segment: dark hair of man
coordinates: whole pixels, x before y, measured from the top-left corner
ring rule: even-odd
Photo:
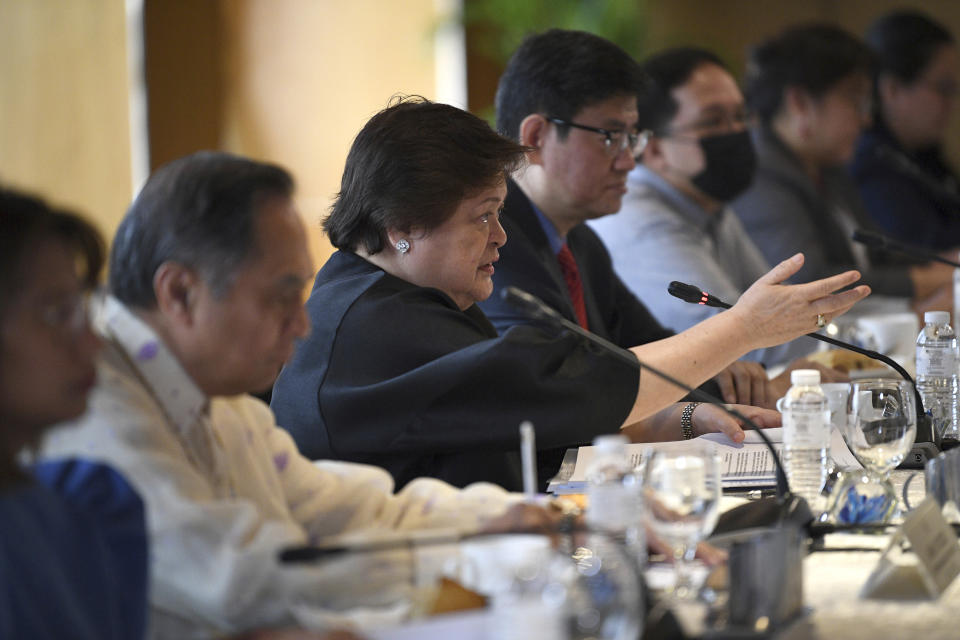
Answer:
[[[239,267],[258,255],[255,235],[256,217],[264,203],[270,199],[291,197],[294,185],[291,176],[282,168],[225,153],[205,151],[183,157],[162,167],[151,176],[119,225],[111,250],[109,284],[111,293],[128,306],[150,310],[157,305],[152,281],[157,270],[165,262],[175,262],[196,270],[217,295],[223,295],[228,290]]]
[[[76,255],[80,270],[79,277],[86,288],[91,289],[96,285],[105,258],[105,250],[102,238],[94,227],[76,214],[63,210],[53,209],[40,199],[0,187],[0,315],[5,314],[8,307],[17,297],[25,280],[25,257],[32,253],[44,242],[51,240],[65,243]]]
[[[869,77],[872,71],[873,57],[866,45],[846,31],[833,25],[816,23],[794,26],[753,48],[748,59],[745,80],[745,93],[748,104],[763,122],[769,122],[780,110],[786,89],[790,87],[799,87],[815,99],[822,97],[840,81],[855,73],[864,73]]]
[[[554,29],[527,37],[511,57],[499,82],[495,100],[498,132],[519,141],[520,124],[529,114],[537,114],[572,121],[582,109],[616,96],[636,96],[645,88],[644,78],[638,64],[618,46],[600,37],[586,32]],[[568,131],[561,129],[560,135],[565,136]]]
[[[497,134],[480,118],[455,107],[412,96],[397,99],[369,120],[355,138],[347,157],[340,190],[322,226],[334,247],[349,251],[363,250],[372,255],[384,249],[388,228],[407,232],[415,228],[430,232],[453,215],[462,200],[498,183],[522,164],[526,148]]]
[[[921,75],[939,49],[954,42],[954,38],[946,28],[923,13],[911,10],[900,10],[885,15],[877,19],[868,29],[865,36],[867,43],[874,52],[877,61],[876,70],[878,74],[889,74],[906,84],[912,83]]]
[[[648,58],[640,65],[649,82],[649,87],[638,96],[638,110],[639,122],[659,135],[667,132],[670,123],[678,112],[679,105],[670,93],[676,88],[685,84],[699,67],[706,64],[712,64],[728,70],[726,66],[718,56],[707,50],[694,47],[679,47],[663,51]]]

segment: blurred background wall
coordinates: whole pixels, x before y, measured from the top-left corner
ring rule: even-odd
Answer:
[[[741,70],[748,46],[790,23],[805,20],[830,20],[858,34],[879,14],[911,3],[889,0],[463,0],[466,29],[453,16],[458,0],[0,0],[0,181],[27,189],[85,212],[110,236],[147,171],[183,154],[202,148],[221,149],[283,164],[298,180],[298,204],[309,228],[316,262],[320,264],[331,251],[317,225],[336,191],[349,143],[364,122],[396,93],[417,94],[462,105],[489,118],[497,79],[508,54],[525,32],[556,26],[585,28],[614,39],[638,57],[675,44],[696,44],[716,50],[735,70]],[[925,0],[917,5],[960,35],[960,1]],[[960,165],[960,121],[955,122],[947,152]],[[449,79],[464,70],[462,93]]]
[[[319,221],[339,187],[345,156],[356,132],[398,92],[434,97],[433,31],[437,23],[433,0],[350,0],[146,0],[144,15],[151,167],[201,148],[222,149],[281,164],[292,171],[298,183],[297,202],[310,230],[315,259],[320,263],[331,251],[319,231]]]
[[[0,181],[44,195],[58,203],[78,208],[96,221],[101,230],[111,235],[131,197],[132,179],[126,14],[124,3],[116,0],[0,0]]]

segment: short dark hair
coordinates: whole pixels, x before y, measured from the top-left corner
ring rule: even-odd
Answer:
[[[907,84],[911,83],[919,77],[937,52],[942,46],[954,43],[954,38],[944,26],[923,13],[915,10],[898,10],[879,17],[868,29],[864,37],[876,57],[876,74],[889,74]]]
[[[44,241],[53,240],[63,242],[74,251],[80,266],[80,278],[85,288],[92,289],[97,283],[105,259],[105,250],[102,237],[92,225],[73,212],[54,208],[38,198],[0,187],[0,313],[5,314],[8,307],[19,295],[24,279],[24,257],[30,254]]]
[[[745,94],[749,105],[762,121],[769,122],[780,110],[786,88],[799,87],[815,98],[820,98],[842,80],[858,72],[870,77],[873,66],[873,56],[865,44],[848,32],[834,25],[822,23],[809,23],[788,28],[776,36],[754,47],[750,53],[745,76]]]
[[[499,82],[495,100],[498,132],[515,140],[519,140],[520,124],[528,115],[536,113],[570,121],[584,108],[613,97],[622,95],[635,96],[645,89],[644,77],[637,62],[618,46],[600,37],[586,32],[553,29],[527,37],[511,57]]]
[[[671,94],[672,90],[686,83],[690,78],[695,70],[705,64],[712,64],[729,71],[727,67],[717,55],[705,49],[694,47],[678,47],[665,50],[648,58],[640,65],[649,82],[647,89],[638,96],[638,115],[643,127],[650,129],[656,133],[664,133],[679,109],[679,105]]]
[[[202,151],[176,160],[160,168],[150,177],[119,225],[111,250],[109,282],[111,293],[127,306],[151,310],[157,305],[152,278],[164,262],[174,261],[199,271],[217,295],[228,291],[238,267],[256,256],[255,227],[256,216],[266,200],[276,197],[291,198],[294,186],[291,175],[280,167],[221,152]]]
[[[522,164],[527,148],[497,134],[480,118],[453,106],[432,102],[418,96],[395,98],[390,105],[369,120],[355,138],[347,157],[340,190],[323,224],[332,244],[339,249],[354,251],[362,248],[369,254],[376,254],[385,247],[387,230],[391,228],[407,231],[415,227],[431,230],[439,226],[453,214],[461,201],[482,189],[497,184]]]

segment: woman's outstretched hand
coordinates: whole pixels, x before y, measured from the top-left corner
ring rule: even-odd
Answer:
[[[827,323],[845,312],[870,293],[870,288],[864,284],[835,294],[860,279],[860,272],[850,271],[812,282],[793,285],[782,284],[803,266],[803,254],[798,254],[782,262],[756,281],[728,312],[737,314],[746,334],[752,337],[758,348],[778,345],[808,333],[818,330],[818,316],[822,316],[823,322]]]

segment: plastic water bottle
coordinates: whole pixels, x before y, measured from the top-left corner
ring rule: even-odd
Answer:
[[[636,560],[643,565],[646,554],[645,532],[643,525],[642,497],[641,488],[642,475],[631,465],[626,451],[627,439],[621,435],[603,435],[594,439],[594,457],[586,472],[588,504],[586,514],[586,522],[590,527],[603,532],[622,542],[637,556]]]
[[[934,431],[944,442],[944,448],[956,445],[960,436],[958,429],[958,363],[960,363],[960,352],[956,335],[950,324],[950,313],[941,311],[933,311],[924,313],[925,325],[919,334],[916,344],[916,383],[924,404],[924,409],[932,418]]]
[[[953,273],[953,319],[960,318],[960,268],[954,268]],[[952,256],[953,259],[960,259],[960,255]]]
[[[814,513],[820,510],[820,493],[828,476],[830,431],[830,415],[827,399],[820,386],[820,371],[799,369],[791,372],[791,387],[777,405],[782,413],[783,435],[783,462],[792,492],[804,498]]]

